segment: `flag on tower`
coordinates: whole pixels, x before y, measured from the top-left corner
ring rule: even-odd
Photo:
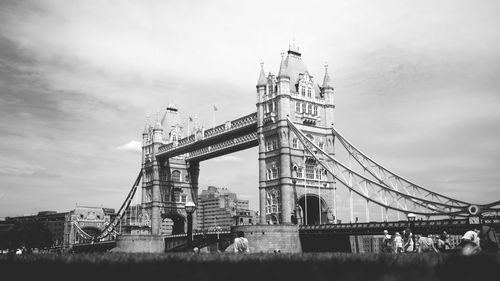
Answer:
[[[214,107],[214,111],[218,111],[218,109],[214,104],[213,109]]]

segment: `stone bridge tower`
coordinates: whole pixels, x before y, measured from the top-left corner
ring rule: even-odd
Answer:
[[[166,110],[162,119],[158,114],[154,126],[147,124],[143,133],[142,162],[142,208],[150,219],[151,235],[164,235],[184,233],[187,227],[186,213],[184,207],[185,203],[191,201],[197,204],[199,162],[193,161],[187,161],[183,155],[170,158],[159,157],[159,148],[167,143],[176,146],[178,141],[184,136],[184,129],[176,107],[171,105]],[[197,228],[196,211],[193,215],[193,227]]]
[[[260,207],[260,224],[312,224],[334,222],[334,180],[303,148],[300,142],[289,129],[287,123],[287,118],[291,119],[302,131],[320,147],[334,156],[334,139],[331,132],[331,125],[334,121],[334,90],[326,66],[322,85],[315,82],[314,78],[308,71],[303,61],[298,48],[293,45],[289,49],[286,56],[283,52],[279,71],[277,76],[269,73],[266,77],[262,63],[259,79],[257,85],[257,129],[259,145],[259,185]]]

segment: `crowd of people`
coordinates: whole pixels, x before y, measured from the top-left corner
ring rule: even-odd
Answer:
[[[484,251],[498,251],[498,241],[494,229],[488,227],[481,230],[477,228],[465,232],[461,238],[459,244],[455,245],[450,241],[450,236],[447,231],[443,231],[439,234],[433,235],[427,231],[420,234],[414,235],[409,228],[404,229],[401,233],[396,232],[392,235],[386,230],[384,230],[384,236],[382,242],[382,252],[389,253],[420,253],[433,252],[438,253],[443,252],[447,252],[455,250],[460,250],[464,254],[472,254]],[[480,241],[482,236],[485,241]]]

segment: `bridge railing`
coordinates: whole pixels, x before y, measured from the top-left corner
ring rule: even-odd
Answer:
[[[410,221],[398,221],[394,222],[382,222],[356,223],[334,224],[308,225],[301,225],[300,228],[302,230],[312,230],[335,229],[341,230],[344,229],[372,228],[374,229],[387,228],[404,228],[410,225]],[[435,220],[419,221],[415,221],[411,223],[413,226],[418,228],[425,227],[434,227],[441,226],[445,227],[450,226],[461,226],[468,225],[468,220],[464,219],[456,220],[446,219],[444,220]],[[500,219],[491,219],[488,221],[484,220],[484,223],[500,223]]]
[[[246,126],[256,122],[257,118],[257,113],[253,113],[248,115],[247,115],[237,119],[230,122],[229,121],[225,123],[209,129],[205,130],[203,136],[204,139],[212,137]],[[176,144],[172,143],[165,144],[159,148],[159,152],[165,152],[191,144],[197,141],[195,135],[191,135],[189,136],[178,140]]]

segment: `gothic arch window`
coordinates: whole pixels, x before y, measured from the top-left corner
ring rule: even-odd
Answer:
[[[278,168],[274,165],[273,165],[270,170],[271,174],[271,179],[275,179],[278,178]]]
[[[310,99],[312,96],[312,91],[311,87],[308,87],[307,91],[307,95]]]
[[[303,167],[298,167],[297,170],[297,178],[303,178]]]
[[[297,100],[296,104],[296,108],[295,109],[296,113],[300,113],[301,111],[300,101],[299,103]]]
[[[309,179],[314,179],[315,177],[315,166],[310,164],[306,164],[306,178]]]
[[[308,109],[307,113],[310,114],[312,114],[313,113],[312,106],[311,104],[308,104]]]
[[[306,103],[302,103],[302,108],[301,112],[304,113],[306,113]]]
[[[292,141],[292,147],[297,149],[298,147],[298,139],[294,137]]]
[[[316,116],[318,115],[318,107],[316,104],[314,107],[313,115]]]
[[[175,182],[180,182],[181,178],[181,172],[177,170],[173,170],[175,171],[172,171],[172,181]]]
[[[302,96],[305,96],[306,92],[305,86],[302,86],[301,88],[301,92]]]

